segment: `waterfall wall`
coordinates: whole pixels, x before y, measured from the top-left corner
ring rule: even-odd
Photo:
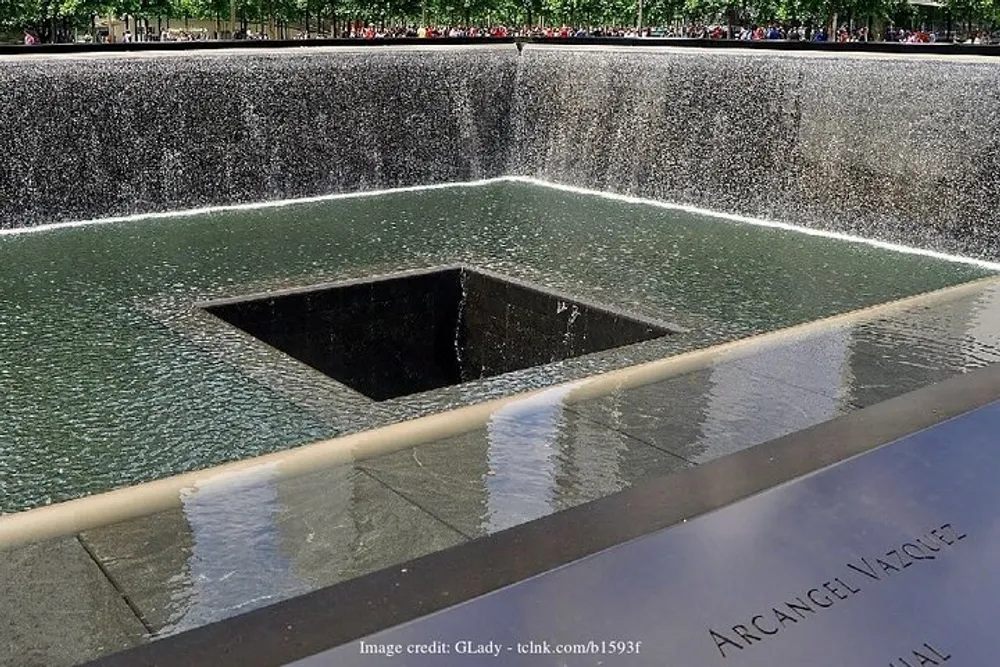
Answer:
[[[865,55],[674,48],[623,48],[526,45],[520,58],[513,115],[511,172],[578,186],[640,196],[996,259],[1000,255],[997,220],[1000,204],[1000,62],[983,58]]]
[[[0,58],[0,228],[155,211],[500,176],[505,169],[511,91],[518,53],[514,44],[494,47],[307,48],[260,51],[201,51],[165,53]]]
[[[133,213],[520,174],[563,183],[785,221],[994,259],[1000,256],[996,215],[1000,208],[1000,64],[982,57],[809,53],[679,48],[528,44],[487,46],[412,46],[17,57],[0,58],[0,228]]]

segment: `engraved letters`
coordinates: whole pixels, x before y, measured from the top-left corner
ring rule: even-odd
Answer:
[[[861,557],[847,564],[847,568],[872,580],[879,581],[899,573],[917,563],[923,561],[934,561],[942,550],[954,545],[959,541],[966,538],[967,534],[958,534],[950,523],[887,551],[883,556],[872,559]]]
[[[899,657],[889,663],[889,667],[921,667],[941,665],[952,657],[951,654],[940,651],[929,643],[925,642],[917,649],[910,651],[909,655]]]
[[[809,590],[804,594],[752,617],[749,623],[737,624],[726,630],[720,631],[710,628],[709,633],[722,657],[727,657],[735,652],[776,634],[782,629],[798,623],[799,619],[806,619],[808,614],[814,614],[858,593],[862,589],[850,585],[840,578],[835,578]]]
[[[748,621],[732,625],[722,629],[709,628],[709,635],[721,656],[727,658],[747,648],[775,636],[820,612],[838,605],[860,593],[862,588],[857,584],[864,581],[878,582],[898,576],[916,564],[933,562],[968,536],[947,523],[920,536],[897,545],[880,556],[861,556],[847,563],[848,572],[807,590],[803,593],[750,617]],[[925,642],[920,648],[912,650],[910,654],[896,658],[888,667],[923,667],[927,665],[939,665],[950,659],[950,655],[937,650]]]

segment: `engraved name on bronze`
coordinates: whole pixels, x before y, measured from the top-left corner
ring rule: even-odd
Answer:
[[[932,562],[968,535],[955,529],[950,522],[897,546],[876,557],[864,556],[848,562],[846,572],[752,616],[744,622],[732,625],[721,631],[709,627],[709,636],[724,659],[743,650],[792,628],[824,610],[841,604],[862,592],[861,583],[877,582],[902,573],[916,564]],[[929,662],[921,664],[941,664]]]

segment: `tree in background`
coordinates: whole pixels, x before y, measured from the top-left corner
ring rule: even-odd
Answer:
[[[299,31],[338,37],[356,26],[445,25],[564,25],[586,28],[636,25],[640,0],[233,0],[237,25],[243,30],[264,31],[280,37],[294,37]],[[977,29],[993,29],[1000,18],[1000,0],[946,0],[944,9],[914,6],[906,0],[641,0],[644,26],[691,25],[765,26],[773,22],[834,30],[841,25],[866,26],[872,35],[879,35],[884,24],[914,27],[946,15],[962,33],[970,33]],[[92,31],[97,17],[112,17],[129,22],[129,28],[158,33],[164,22],[214,21],[220,34],[228,24],[231,13],[230,0],[0,0],[0,31],[16,36],[23,29],[33,30],[45,41],[73,35],[77,30]]]

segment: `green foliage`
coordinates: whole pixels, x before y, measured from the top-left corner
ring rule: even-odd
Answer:
[[[957,29],[966,26],[991,27],[1000,21],[1000,0],[948,0],[944,10],[913,7],[905,0],[0,0],[0,30],[8,32],[48,25],[58,19],[63,27],[89,25],[93,16],[143,17],[155,22],[156,18],[228,20],[231,1],[236,3],[236,16],[253,24],[273,22],[302,26],[308,13],[311,29],[321,24],[328,30],[332,23],[364,22],[378,25],[399,24],[439,24],[518,25],[533,24],[591,26],[635,26],[639,1],[643,3],[643,24],[649,26],[698,23],[766,24],[775,21],[827,26],[836,18],[838,23],[853,21],[856,25],[892,23],[912,27],[931,20],[943,25],[948,11]]]

